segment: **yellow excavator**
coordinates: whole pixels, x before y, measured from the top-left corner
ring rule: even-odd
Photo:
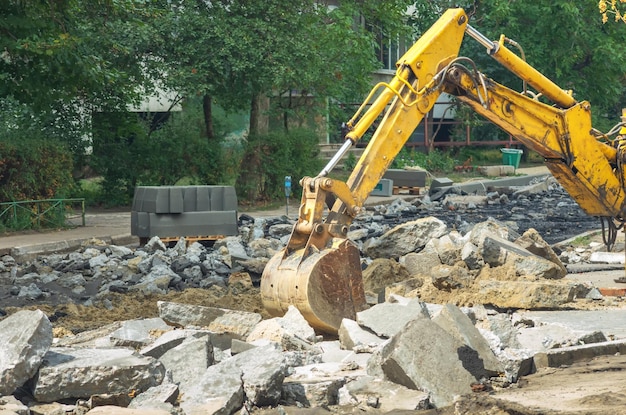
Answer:
[[[377,84],[348,124],[349,131],[343,146],[316,177],[304,177],[301,181],[303,191],[298,220],[285,247],[268,262],[262,275],[261,294],[263,305],[272,316],[284,315],[290,305],[295,306],[312,326],[321,332],[336,333],[343,318],[355,319],[356,313],[367,307],[363,288],[359,250],[347,237],[349,227],[370,194],[412,133],[443,92],[450,94],[545,158],[545,163],[555,178],[587,214],[604,218],[613,239],[625,214],[625,131],[626,113],[622,114],[622,122],[605,135],[592,127],[590,103],[575,100],[571,92],[562,89],[505,46],[515,43],[502,35],[497,42],[491,41],[467,23],[468,17],[463,9],[450,9],[398,60],[396,74],[390,82]],[[467,34],[485,47],[488,54],[534,89],[515,92],[480,73],[470,59],[458,56],[462,40]],[[355,145],[380,115],[381,121],[346,183],[326,177],[351,146]]]

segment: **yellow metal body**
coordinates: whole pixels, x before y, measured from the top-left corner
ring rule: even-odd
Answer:
[[[397,154],[442,92],[452,94],[489,120],[544,157],[551,172],[587,214],[608,217],[624,218],[624,173],[621,169],[622,150],[597,140],[592,130],[590,104],[578,101],[505,47],[503,35],[497,43],[487,40],[467,24],[468,19],[463,9],[450,9],[426,32],[398,62],[396,75],[389,83],[377,85],[348,125],[351,130],[345,138],[355,144],[378,118],[382,115],[379,125],[346,183],[322,177],[302,179],[303,193],[299,217],[286,247],[269,262],[262,276],[261,293],[264,306],[273,315],[282,315],[290,305],[296,306],[314,327],[327,332],[336,332],[342,318],[354,318],[356,312],[365,307],[358,250],[347,238],[348,227]],[[466,32],[486,46],[491,56],[534,88],[552,103],[548,104],[505,87],[477,72],[473,73],[457,63],[459,48]],[[378,91],[371,105],[361,116],[362,110]],[[326,207],[330,209],[325,219],[323,214]]]

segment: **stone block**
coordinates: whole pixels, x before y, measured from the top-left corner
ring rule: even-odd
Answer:
[[[211,210],[211,186],[196,186],[196,211],[207,211]]]
[[[482,166],[478,167],[479,172],[484,175],[488,177],[497,177],[502,176],[511,175],[515,174],[515,167],[510,165],[498,165],[494,166]]]
[[[127,393],[130,389],[142,392],[153,386],[161,384],[165,375],[165,369],[162,364],[152,358],[142,356],[129,349],[117,348],[88,349],[58,348],[53,347],[46,353],[43,363],[32,381],[32,395],[39,402],[51,402],[67,398],[87,398],[96,394],[106,394]]]
[[[156,236],[163,237],[195,236],[226,235],[238,235],[237,219],[237,215],[236,211],[205,211],[203,212],[187,212],[179,214],[149,214],[149,233],[148,237]]]
[[[378,183],[372,191],[371,194],[373,196],[383,196],[387,197],[393,194],[393,180],[382,178]]]
[[[136,186],[132,206],[132,210],[153,213],[170,213],[169,187],[155,186]]]
[[[33,376],[42,362],[52,343],[52,326],[46,315],[40,310],[30,311],[24,310],[13,314],[0,322],[0,379],[0,396],[10,395]]]
[[[373,333],[361,327],[356,321],[344,318],[341,323],[338,335],[342,349],[351,350],[368,351],[374,349],[385,341]]]
[[[467,347],[459,347],[458,352],[459,358],[464,362],[463,366],[478,379],[493,376],[503,371],[503,367],[491,349],[487,341],[473,324],[469,317],[465,314],[456,306],[452,304],[446,304],[438,315],[432,320]]]
[[[626,353],[626,339],[590,344],[579,346],[564,347],[535,354],[534,359],[534,363],[536,368],[567,366],[580,361],[588,361],[598,356],[605,355],[613,355]]]
[[[409,388],[428,392],[436,408],[451,405],[459,395],[471,394],[471,384],[476,382],[476,378],[468,371],[464,367],[458,355],[459,341],[434,322],[427,318],[417,318],[410,322],[382,348],[380,366],[387,379]]]
[[[183,192],[183,187],[173,186],[169,188],[169,206],[168,213],[181,213],[184,211]]]
[[[190,212],[197,211],[197,202],[198,186],[184,186],[182,192],[183,190],[183,212]]]
[[[427,172],[426,171],[416,170],[390,169],[385,172],[383,179],[388,179],[392,181],[394,186],[403,187],[425,187],[426,182]]]
[[[378,304],[366,310],[357,313],[357,321],[359,325],[366,328],[380,337],[389,338],[403,330],[407,323],[413,320],[422,318],[429,319],[429,314],[424,304],[417,299],[413,299],[405,305],[397,303],[384,303]]]
[[[445,178],[436,178],[432,179],[430,186],[430,189],[435,189],[439,188],[452,186],[454,183],[454,181],[448,178],[443,177]]]

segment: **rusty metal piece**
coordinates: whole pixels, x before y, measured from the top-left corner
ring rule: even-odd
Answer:
[[[261,281],[261,296],[264,307],[272,316],[283,316],[291,304],[296,307],[313,328],[327,333],[336,334],[343,318],[355,319],[357,312],[366,308],[362,279],[359,252],[353,242],[343,238],[333,238],[331,248],[306,252],[304,248],[292,252],[285,257],[285,250],[281,251],[272,258],[265,267]]]

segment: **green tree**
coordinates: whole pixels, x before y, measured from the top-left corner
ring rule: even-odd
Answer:
[[[5,118],[6,123],[0,127],[26,130],[33,127],[48,137],[62,140],[74,154],[74,163],[79,169],[85,161],[85,140],[90,134],[91,111],[112,110],[125,110],[128,105],[135,104],[154,89],[155,79],[151,57],[152,22],[160,11],[152,7],[152,2],[133,0],[104,1],[100,0],[7,0],[0,3],[0,94],[4,97],[3,108],[14,116]]]
[[[604,25],[597,16],[596,3],[570,0],[549,3],[539,2],[504,2],[496,0],[484,0],[470,3],[468,10],[475,11],[469,23],[491,39],[498,39],[502,33],[522,46],[526,61],[565,90],[572,89],[577,100],[588,100],[591,104],[595,123],[602,128],[607,128],[614,123],[606,119],[617,120],[622,107],[626,106],[624,68],[626,64],[626,52],[623,47],[626,40],[626,25]],[[468,41],[462,51],[479,62],[479,67],[489,76],[518,90],[522,88],[521,81],[486,55],[482,46]]]

